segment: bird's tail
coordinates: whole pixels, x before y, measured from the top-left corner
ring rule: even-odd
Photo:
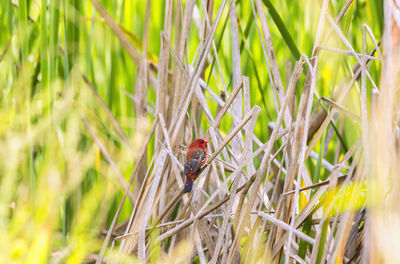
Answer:
[[[184,193],[188,193],[191,192],[192,188],[193,182],[190,178],[191,177],[186,176],[186,180],[184,188]]]

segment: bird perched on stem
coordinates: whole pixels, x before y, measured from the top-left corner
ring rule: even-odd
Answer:
[[[199,175],[200,170],[202,166],[206,163],[207,159],[207,144],[208,142],[200,138],[195,140],[189,145],[188,149],[185,163],[184,170],[186,177],[185,185],[184,189],[184,193],[187,193],[191,191],[194,179],[195,181]]]

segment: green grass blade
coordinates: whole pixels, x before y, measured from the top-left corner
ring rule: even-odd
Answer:
[[[40,64],[42,84],[42,88],[46,89],[48,85],[48,74],[49,76],[48,69],[48,46],[47,31],[48,33],[47,26],[47,2],[46,0],[42,0],[41,5],[41,13],[40,17],[41,21],[40,44]],[[49,101],[51,98],[50,96]]]
[[[324,154],[325,141],[326,137],[326,133],[325,131],[321,140],[320,149],[316,166],[313,173],[312,182],[313,184],[318,183],[321,173],[321,167],[322,161]],[[299,244],[298,256],[304,259],[306,255],[307,249],[311,245],[302,239]],[[311,232],[312,222],[312,218],[308,217],[305,222],[303,226],[302,232],[309,236],[310,236]],[[316,190],[312,190],[310,195],[310,199],[311,198],[315,191]]]
[[[298,49],[285,24],[273,5],[270,0],[263,0],[264,5],[266,6],[274,22],[282,36],[285,42],[286,43],[295,59],[297,60],[299,59],[301,55],[299,50]]]
[[[58,36],[59,18],[60,20],[59,13],[59,5],[60,1],[50,1],[50,6],[49,4],[50,12],[49,35],[49,53],[50,51],[49,58],[49,82],[55,81],[54,80],[56,76],[56,75],[58,47]],[[52,93],[54,97],[54,92],[52,88],[50,92],[50,94],[51,93]]]

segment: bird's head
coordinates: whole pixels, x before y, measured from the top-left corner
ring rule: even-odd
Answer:
[[[189,148],[198,147],[202,147],[200,148],[206,149],[207,145],[208,142],[200,138],[199,138],[195,140],[189,145]]]

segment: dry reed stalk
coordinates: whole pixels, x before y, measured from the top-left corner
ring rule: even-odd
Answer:
[[[164,117],[166,113],[167,97],[167,91],[169,88],[168,74],[169,62],[169,49],[167,41],[163,38],[161,38],[161,44],[159,60],[158,75],[158,80],[156,92],[157,93],[156,100],[156,114],[161,113]],[[167,0],[165,7],[164,26],[163,26],[166,37],[168,40],[171,33],[172,25],[172,18],[173,0]],[[162,132],[160,126],[156,130],[156,136],[155,138],[156,142],[162,141],[163,137]]]
[[[82,119],[89,132],[108,162],[116,175],[121,185],[124,190],[129,190],[128,194],[132,202],[134,202],[135,198],[133,194],[130,190],[129,185],[126,181],[119,169],[117,165],[111,157],[107,150],[105,146],[96,134],[94,130],[87,120],[83,114],[82,115]]]
[[[108,231],[99,255],[99,258],[97,262],[101,263],[102,259],[104,255],[113,231],[117,221],[123,205],[129,192],[134,179],[140,168],[139,166],[135,166],[130,177],[127,188],[124,192],[124,195],[116,212],[113,219]],[[152,127],[151,127],[142,147],[136,160],[140,161],[147,152],[147,145],[148,145],[153,134],[157,124],[158,124],[158,118],[156,118],[153,122]]]
[[[123,46],[130,56],[135,62],[135,63],[139,65],[141,60],[141,56],[140,55],[132,45],[118,25],[98,1],[99,0],[91,0],[91,1],[93,5],[100,14],[101,14],[105,21],[114,33],[118,38]]]
[[[400,156],[399,147],[399,105],[400,69],[400,6],[398,1],[388,0],[383,3],[384,19],[383,52],[381,78],[379,94],[374,97],[370,119],[367,120],[368,137],[365,142],[364,149],[369,153],[363,163],[364,167],[360,173],[365,173],[372,184],[368,188],[368,194],[375,198],[373,204],[366,213],[366,230],[363,241],[366,248],[364,252],[363,259],[372,263],[391,263],[400,261],[399,246],[399,235],[400,230],[398,224],[400,217],[398,202],[400,183],[399,179],[400,171],[399,160]],[[363,67],[364,75],[368,76],[366,67]]]

